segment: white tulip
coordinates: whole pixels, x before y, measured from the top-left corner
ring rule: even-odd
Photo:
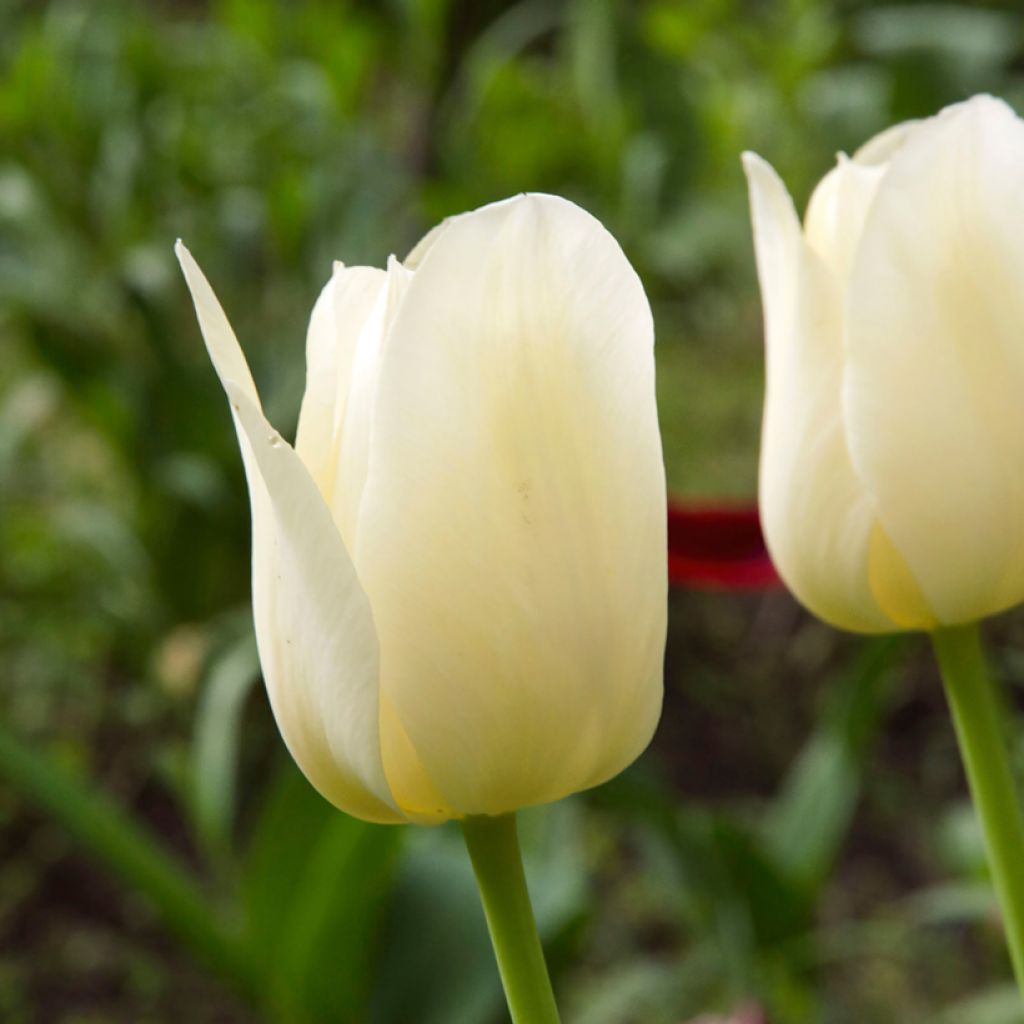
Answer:
[[[761,459],[760,501],[767,541],[777,567],[797,597],[819,616],[846,629],[875,632],[960,625],[1000,611],[1024,599],[1024,125],[1002,101],[980,95],[926,120],[890,128],[829,173],[813,193],[803,228],[779,176],[758,156],[745,155],[766,327],[767,387]]]
[[[337,267],[313,309],[307,340],[307,382],[294,449],[268,424],[242,351],[206,279],[181,243],[177,249],[211,357],[230,399],[249,482],[253,523],[253,604],[260,656],[273,712],[290,752],[315,787],[337,807],[367,820],[432,822],[471,815],[498,815],[596,785],[621,771],[645,749],[660,714],[666,614],[666,499],[655,403],[652,318],[641,284],[616,242],[596,220],[568,200],[527,194],[448,220],[428,235],[404,264],[392,259],[387,269]]]

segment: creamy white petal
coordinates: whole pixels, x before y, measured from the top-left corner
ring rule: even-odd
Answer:
[[[330,498],[334,492],[340,434],[338,427],[344,417],[357,345],[386,282],[387,276],[381,269],[365,267],[346,268],[340,262],[315,303],[307,334],[306,356],[307,360],[306,388],[299,417],[295,448],[317,483],[321,493]]]
[[[991,614],[1024,598],[1024,326],[1024,125],[1003,102],[980,96],[915,127],[893,155],[871,207],[855,259],[846,304],[848,363],[845,397],[851,453],[859,474],[874,497],[880,518],[942,624],[960,623]]]
[[[391,256],[386,272],[380,272],[382,280],[374,305],[357,340],[350,370],[348,392],[343,415],[338,421],[337,472],[335,486],[330,497],[333,513],[349,549],[355,550],[357,523],[367,472],[373,413],[377,402],[380,369],[388,334],[406,289],[413,274]]]
[[[758,268],[765,318],[766,348],[766,395],[760,467],[760,504],[767,543],[778,570],[794,594],[817,615],[840,627],[863,632],[882,632],[913,625],[927,613],[913,599],[913,590],[892,560],[896,557],[879,534],[871,499],[854,472],[847,449],[841,406],[843,351],[840,289],[836,277],[804,241],[795,209],[783,183],[769,165],[754,154],[745,154]]]
[[[261,550],[254,551],[253,584],[257,640],[271,703],[283,737],[300,767],[325,797],[341,809],[366,820],[388,822],[404,820],[396,810],[384,775],[379,739],[379,653],[371,611],[329,511],[302,462],[237,388],[226,387],[238,422],[246,438],[252,466],[268,499],[253,516],[269,514],[269,528],[253,525]]]
[[[188,249],[179,238],[175,246],[175,252],[193,300],[202,335],[211,359],[220,380],[234,382],[260,408],[260,400],[249,367],[227,318],[209,283]]]
[[[836,167],[823,178],[812,195],[805,219],[805,236],[808,243],[831,270],[842,288],[845,284],[872,200],[884,174],[884,166],[863,165],[840,154]]]
[[[921,122],[917,120],[910,120],[888,127],[874,136],[855,151],[853,160],[861,165],[870,166],[882,165],[888,162],[899,148],[903,145],[912,129]]]
[[[461,215],[447,218],[430,230],[414,247],[403,261],[403,265],[408,269],[414,271],[419,267],[429,250],[451,223]]]
[[[206,344],[231,403],[249,484],[253,521],[253,600],[257,642],[271,706],[290,753],[316,788],[332,803],[350,813],[372,821],[400,821],[383,772],[378,729],[378,648],[370,608],[328,509],[306,467],[262,415],[244,356],[215,296],[195,262],[179,242],[178,253],[197,308]]]
[[[399,806],[416,813],[500,813],[559,797],[606,780],[632,761],[649,741],[659,714],[666,610],[665,487],[654,397],[653,327],[643,288],[615,241],[591,216],[563,199],[523,195],[452,220],[433,239],[404,296],[385,347],[355,554],[382,640],[382,697],[395,716],[382,735],[387,774]]]

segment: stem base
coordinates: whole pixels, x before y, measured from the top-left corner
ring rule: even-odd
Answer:
[[[986,667],[977,624],[938,630],[932,634],[932,641],[944,683],[975,808],[982,827],[991,874],[1002,910],[1007,941],[1019,989],[1024,997],[1024,823],[1007,756],[1002,707],[995,687]]]
[[[559,1024],[559,1017],[530,902],[518,842],[515,816],[511,814],[498,817],[470,817],[462,821],[462,830],[477,880],[490,934],[513,1024]]]

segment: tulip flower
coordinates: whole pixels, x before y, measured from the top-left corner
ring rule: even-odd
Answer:
[[[828,622],[859,632],[929,629],[973,622],[1024,600],[1024,215],[1024,125],[1004,103],[983,95],[926,120],[889,129],[839,164],[817,185],[802,228],[784,186],[768,165],[753,154],[746,157],[767,336],[767,388],[761,463],[761,507],[767,543],[780,573],[800,600]]]
[[[633,761],[648,743],[660,715],[667,590],[665,481],[655,405],[652,317],[641,283],[614,239],[592,216],[553,195],[523,195],[446,221],[423,240],[403,264],[392,258],[386,270],[338,265],[313,308],[306,344],[307,377],[294,448],[267,422],[244,355],[208,283],[183,245],[177,248],[211,358],[230,401],[248,479],[253,521],[253,607],[260,659],[274,716],[292,755],[316,789],[349,814],[378,822],[463,820],[516,1021],[555,1020],[553,999],[539,990],[537,938],[511,934],[529,914],[510,814],[521,807],[551,801],[610,779]]]
[[[1000,100],[980,95],[926,120],[899,125],[881,133],[827,174],[813,193],[802,227],[784,185],[765,161],[745,155],[766,331],[767,384],[761,455],[760,502],[767,543],[781,576],[804,605],[830,623],[858,632],[931,631],[978,809],[987,835],[992,872],[1002,901],[1018,980],[1024,986],[1024,832],[999,730],[999,705],[987,675],[974,622],[1024,601],[1024,158],[1024,123]]]

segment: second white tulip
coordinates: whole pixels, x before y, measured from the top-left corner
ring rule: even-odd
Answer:
[[[899,125],[874,139],[822,179],[812,198],[802,228],[784,184],[762,159],[746,155],[766,329],[767,389],[761,460],[761,507],[767,541],[780,573],[798,597],[822,618],[849,630],[877,632],[956,625],[988,616],[1024,600],[1024,188],[1024,124],[1003,102],[981,95],[925,121]]]

